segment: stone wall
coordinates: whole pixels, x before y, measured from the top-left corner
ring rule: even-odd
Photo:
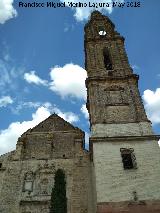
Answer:
[[[115,202],[107,203],[100,203],[98,204],[97,213],[159,213],[160,211],[160,202],[158,201],[145,201],[135,202],[129,201],[131,202],[119,202],[113,203]]]
[[[49,213],[49,208],[51,196],[51,192],[54,185],[54,177],[55,173],[58,169],[62,169],[64,171],[66,179],[67,213],[93,213],[92,208],[91,168],[90,159],[90,155],[88,151],[84,150],[83,146],[84,144],[84,133],[80,130],[67,123],[67,125],[63,119],[56,117],[56,124],[55,126],[54,116],[41,123],[34,129],[28,131],[21,136],[17,143],[16,151],[0,157],[0,163],[2,163],[2,167],[0,169],[0,213]],[[60,126],[58,125],[59,119],[61,124]],[[54,128],[57,125],[59,128]],[[37,132],[39,128],[40,132]]]
[[[160,160],[160,150],[157,141],[151,138],[146,139],[142,138],[137,138],[130,140],[126,137],[118,138],[108,138],[105,142],[105,138],[100,138],[93,142],[93,161],[95,169],[96,182],[97,198],[97,203],[102,202],[113,202],[130,201],[134,200],[135,192],[138,200],[158,200],[160,197],[160,182],[158,181],[160,178],[160,168],[159,164]],[[122,160],[120,149],[122,148],[133,148],[135,154],[137,165],[137,169],[124,170]]]
[[[141,122],[137,123],[133,123],[111,124],[98,124],[92,125],[91,131],[92,133],[92,137],[110,137],[127,136],[140,136],[149,135],[153,135],[153,130],[152,130],[150,122]]]

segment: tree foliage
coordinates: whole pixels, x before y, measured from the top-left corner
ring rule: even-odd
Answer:
[[[63,171],[64,170],[58,169],[56,172],[54,180],[54,186],[52,190],[51,197],[50,213],[67,213],[67,205],[66,190],[66,186],[65,175]]]

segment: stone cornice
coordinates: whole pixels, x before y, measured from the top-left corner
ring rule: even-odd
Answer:
[[[51,196],[49,194],[48,196],[44,196],[43,200],[40,196],[39,200],[38,197],[36,201],[34,197],[34,199],[31,197],[27,199],[27,198],[20,201],[20,205],[28,204],[32,203],[37,204],[41,203],[46,204],[48,204],[50,201]]]
[[[160,135],[147,135],[143,136],[127,136],[111,137],[90,137],[90,142],[94,143],[105,142],[119,142],[126,141],[124,142],[129,141],[135,141],[133,142],[137,141],[152,140],[158,140],[160,139]]]
[[[86,84],[87,84],[92,81],[92,82],[95,81],[99,81],[114,80],[125,80],[133,78],[134,79],[138,80],[139,78],[140,77],[136,74],[130,74],[132,75],[118,76],[106,76],[102,77],[98,76],[88,77],[86,80]]]
[[[76,131],[78,130],[70,130],[66,131],[60,130],[54,130],[56,131],[52,130],[54,131],[43,132],[39,131],[35,132],[30,132],[25,135],[54,135],[56,133],[63,133],[61,134],[66,133],[73,133],[80,134],[80,133]]]
[[[121,36],[107,37],[103,36],[105,37],[98,37],[98,36],[95,38],[96,37],[92,38],[87,38],[85,37],[84,45],[86,45],[86,43],[93,42],[91,43],[96,43],[100,41],[100,42],[105,41],[110,42],[111,41],[115,41],[119,39],[120,40],[124,43],[125,39],[125,38]]]

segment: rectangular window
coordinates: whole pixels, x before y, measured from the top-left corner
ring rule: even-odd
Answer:
[[[121,148],[120,150],[123,164],[124,169],[136,169],[137,167],[136,158],[134,153],[134,149],[130,148],[129,149],[125,148]]]
[[[0,163],[0,168],[2,168],[2,163]]]

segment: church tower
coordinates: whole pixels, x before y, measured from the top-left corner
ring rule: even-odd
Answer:
[[[88,77],[86,81],[87,91],[87,108],[89,112],[91,133],[90,142],[91,157],[93,165],[93,172],[95,188],[95,201],[96,205],[95,210],[96,213],[113,213],[126,212],[138,213],[160,212],[160,150],[158,146],[158,136],[154,135],[152,130],[151,123],[147,118],[138,88],[138,82],[139,76],[135,74],[129,64],[126,52],[124,46],[124,39],[119,33],[115,31],[115,27],[109,18],[96,11],[92,13],[90,21],[85,25],[85,67],[87,71]]]

